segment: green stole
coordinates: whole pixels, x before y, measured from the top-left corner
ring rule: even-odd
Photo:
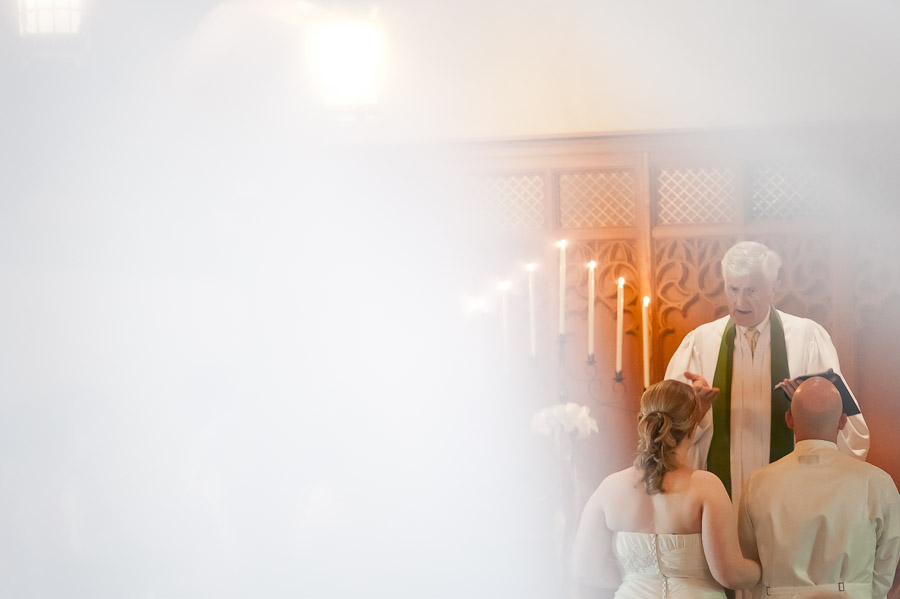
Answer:
[[[720,390],[719,396],[713,405],[712,411],[713,421],[713,434],[707,458],[707,469],[717,475],[723,483],[731,496],[731,468],[730,453],[731,399],[734,345],[736,329],[733,319],[729,317],[722,339],[712,386]],[[777,311],[770,307],[770,348],[771,383],[773,387],[771,393],[771,429],[769,462],[773,462],[793,451],[793,433],[787,426],[784,415],[790,408],[790,402],[783,389],[775,389],[774,385],[789,377],[789,371],[783,325]]]

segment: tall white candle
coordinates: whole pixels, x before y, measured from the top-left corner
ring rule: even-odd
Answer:
[[[643,384],[645,389],[649,386],[650,382],[649,361],[650,352],[649,339],[649,329],[650,325],[649,318],[649,307],[650,299],[648,295],[643,298],[642,315],[643,343]]]
[[[560,251],[559,293],[559,335],[565,335],[565,302],[566,270],[566,241],[562,239],[559,243]]]
[[[528,277],[528,298],[529,322],[530,356],[536,357],[536,342],[535,319],[534,273],[536,265],[533,263],[527,265]]]
[[[509,282],[504,282],[499,285],[502,292],[501,315],[502,313],[502,333],[503,351],[504,367],[507,372],[509,369],[509,330],[508,307],[508,300]]]
[[[624,285],[625,279],[621,276],[618,280],[617,297],[617,318],[616,341],[616,363],[615,368],[617,374],[622,372],[622,355],[623,333],[624,289]]]
[[[594,320],[595,286],[595,274],[596,262],[592,260],[589,264],[588,306],[588,352],[589,360],[594,354],[594,341],[595,331]]]

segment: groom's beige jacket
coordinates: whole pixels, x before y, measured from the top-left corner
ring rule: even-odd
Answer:
[[[739,515],[739,529],[742,549],[747,557],[759,558],[762,568],[762,579],[753,592],[753,598],[766,596],[801,597],[816,588],[821,591],[842,590],[849,597],[883,599],[891,586],[900,555],[900,495],[891,477],[879,468],[842,454],[834,443],[821,440],[805,440],[797,443],[793,452],[781,459],[752,473],[742,493]]]

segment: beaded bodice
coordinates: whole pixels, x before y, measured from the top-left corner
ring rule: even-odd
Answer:
[[[614,552],[622,570],[624,583],[640,581],[642,588],[655,588],[654,595],[664,599],[669,598],[673,580],[677,581],[677,586],[682,586],[686,583],[701,586],[705,589],[721,588],[712,577],[707,564],[700,534],[662,534],[650,533],[616,532],[614,542]]]

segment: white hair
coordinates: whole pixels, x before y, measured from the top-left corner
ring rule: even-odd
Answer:
[[[744,241],[733,245],[725,254],[721,262],[723,276],[727,273],[736,276],[746,276],[758,267],[768,282],[774,284],[778,277],[782,262],[777,253],[761,243],[750,241]]]

